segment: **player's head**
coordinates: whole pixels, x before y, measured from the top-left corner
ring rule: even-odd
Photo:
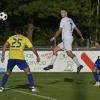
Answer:
[[[22,34],[23,32],[22,28],[20,27],[16,27],[15,30],[15,34]]]
[[[60,13],[62,18],[65,17],[67,17],[68,13],[67,10],[63,9],[61,9]]]

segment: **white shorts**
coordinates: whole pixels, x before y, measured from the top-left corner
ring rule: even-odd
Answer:
[[[58,43],[58,47],[60,47],[60,49],[67,51],[72,51],[72,46],[73,38],[69,38],[71,39],[68,39],[64,41],[59,44]]]

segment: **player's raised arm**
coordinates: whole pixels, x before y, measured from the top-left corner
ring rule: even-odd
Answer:
[[[83,42],[84,40],[84,39],[80,30],[76,27],[74,28],[80,36],[82,40]]]
[[[1,60],[2,64],[5,59],[5,54],[6,48],[10,45],[8,44],[10,43],[6,42],[3,47],[2,50],[2,56]]]
[[[53,36],[50,40],[51,42],[55,40],[61,33],[62,32],[62,28],[59,28],[58,32],[57,30],[56,32],[54,36],[54,38]]]

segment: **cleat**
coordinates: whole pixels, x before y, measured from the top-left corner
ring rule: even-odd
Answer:
[[[83,67],[83,65],[79,65],[81,66],[77,67],[77,73],[78,75]]]
[[[36,89],[33,85],[31,88],[33,93],[34,91],[35,93]]]
[[[46,67],[42,69],[47,70],[53,69],[53,65],[49,65]]]
[[[0,92],[3,92],[4,90],[4,88],[2,87],[0,87]]]
[[[100,86],[100,82],[96,82],[93,86],[97,87]]]

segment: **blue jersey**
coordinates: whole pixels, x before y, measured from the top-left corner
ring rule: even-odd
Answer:
[[[96,63],[94,64],[96,68],[98,68],[100,71],[100,59],[98,59],[94,62]]]

